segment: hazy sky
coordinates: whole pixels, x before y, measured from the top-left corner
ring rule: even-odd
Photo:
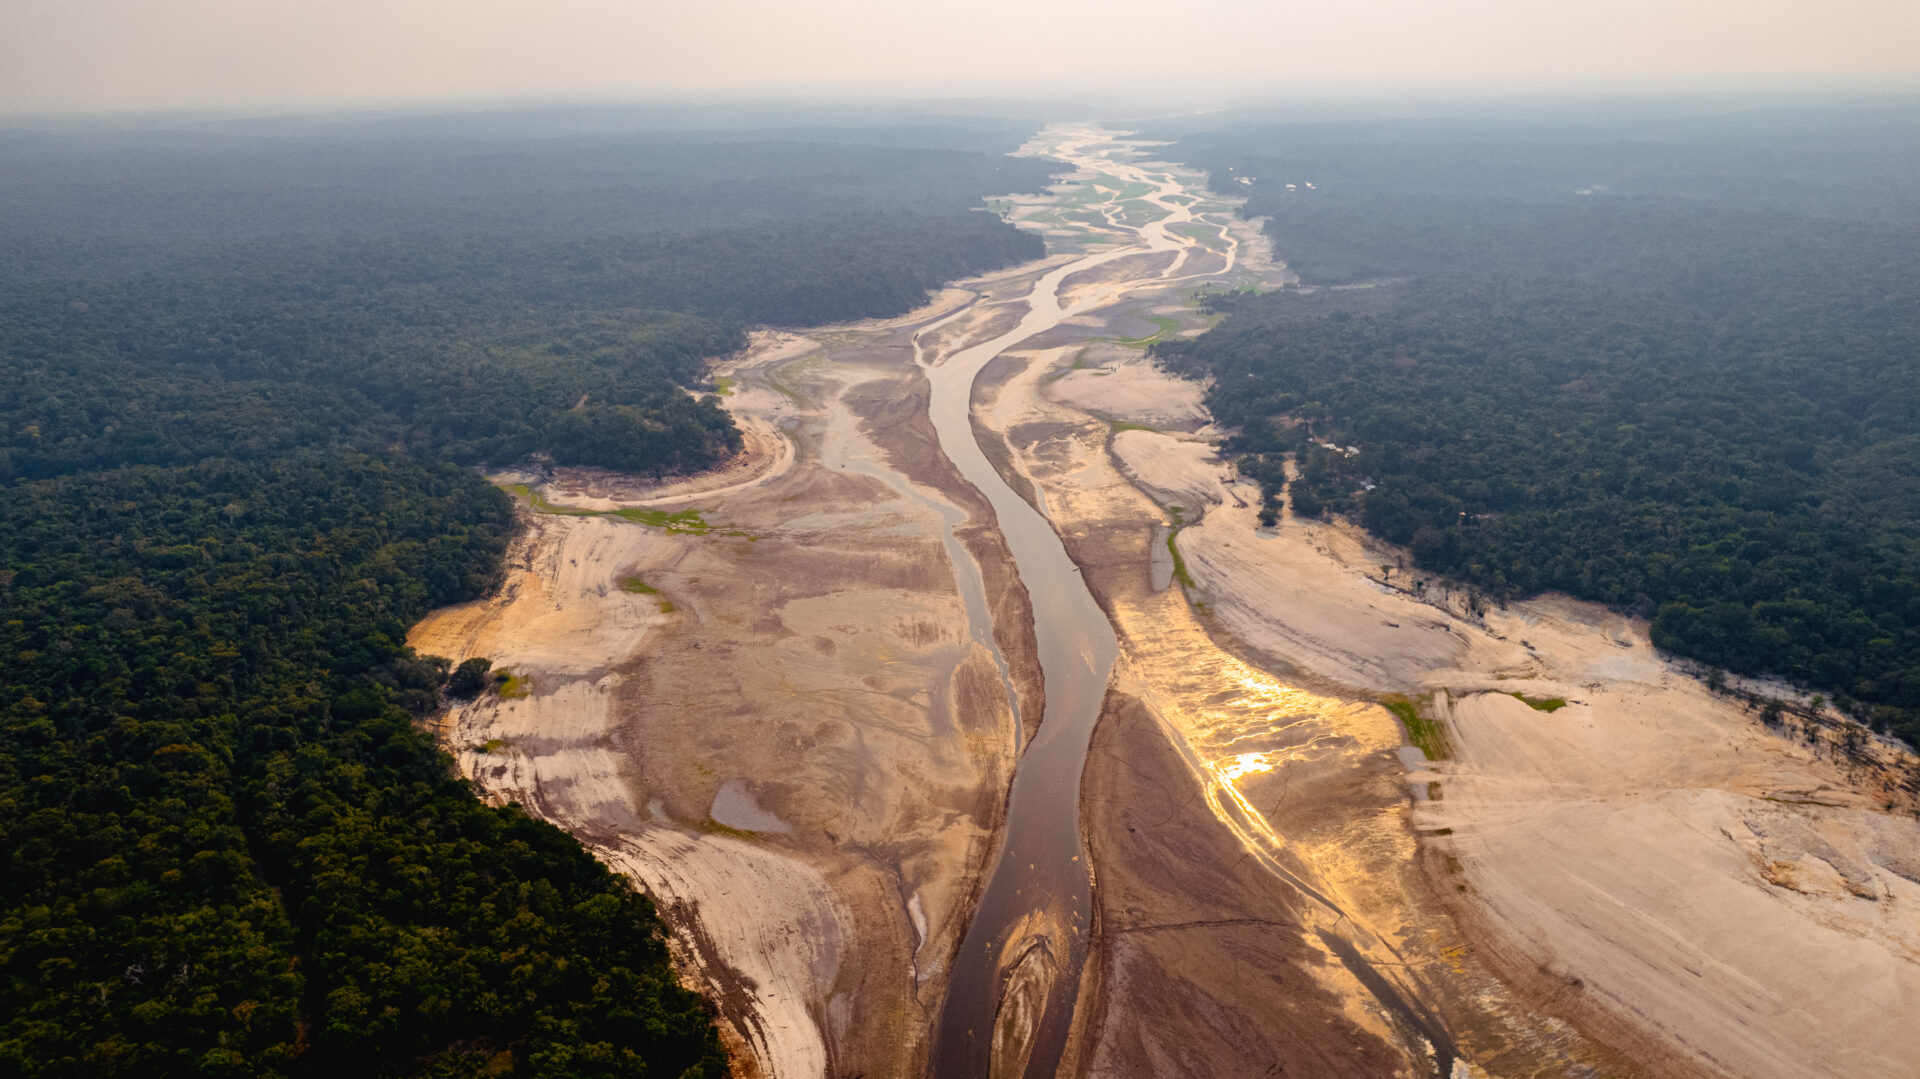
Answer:
[[[1651,82],[1662,87],[1798,85],[1839,81],[1913,83],[1920,78],[1920,0],[1212,0],[1185,4],[1106,0],[453,0],[0,0],[0,112],[193,107],[261,108],[527,97],[635,97],[670,92],[897,89],[944,93],[1029,89],[1128,90],[1143,96],[1283,89],[1396,90],[1414,87],[1590,89]]]

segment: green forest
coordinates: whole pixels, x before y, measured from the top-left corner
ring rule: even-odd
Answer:
[[[1156,345],[1162,363],[1215,378],[1208,403],[1232,427],[1243,468],[1301,514],[1346,513],[1377,535],[1410,548],[1419,567],[1465,579],[1500,601],[1555,589],[1649,617],[1658,646],[1732,672],[1787,676],[1880,729],[1920,741],[1920,203],[1910,110],[1890,116],[1751,116],[1667,123],[1613,121],[1582,132],[1525,123],[1431,124],[1397,142],[1377,124],[1278,126],[1194,136],[1194,154],[1212,153],[1214,186],[1242,191],[1306,286],[1261,296],[1207,297],[1227,319],[1204,337]],[[1279,462],[1291,454],[1300,472],[1289,488]]]
[[[974,208],[984,196],[1043,186],[1050,164],[969,152],[775,142],[698,142],[685,135],[597,140],[311,140],[184,137],[184,143],[0,133],[0,244],[17,256],[0,263],[0,482],[131,463],[180,464],[210,455],[340,445],[366,450],[394,447],[469,464],[508,465],[532,457],[658,473],[707,467],[737,447],[737,434],[715,401],[681,391],[700,382],[703,358],[739,349],[749,325],[806,325],[903,313],[948,280],[1040,256],[1042,241]]]
[[[972,128],[908,145],[863,145],[846,130],[830,145],[677,132],[543,138],[449,127],[405,132],[0,132],[0,510],[0,602],[8,663],[0,694],[0,1066],[20,1076],[720,1076],[728,1071],[706,1003],[676,984],[651,904],[565,834],[515,808],[483,805],[418,721],[486,679],[405,647],[406,629],[431,608],[486,594],[515,525],[511,501],[474,467],[576,462],[665,475],[716,463],[740,437],[703,383],[703,359],[739,348],[751,326],[898,314],[947,279],[1037,256],[1039,241],[972,207],[984,196],[1044,184],[1047,164],[1001,157],[1021,136]]]

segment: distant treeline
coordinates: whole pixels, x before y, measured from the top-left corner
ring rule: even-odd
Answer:
[[[1696,151],[1663,143],[1658,153],[1529,129],[1454,141],[1434,132],[1387,150],[1371,130],[1312,129],[1296,149],[1286,130],[1208,135],[1203,144],[1238,146],[1233,172],[1215,171],[1216,187],[1253,191],[1249,202],[1308,285],[1364,278],[1399,280],[1377,288],[1213,299],[1230,317],[1205,337],[1156,346],[1166,364],[1215,377],[1210,407],[1238,430],[1245,469],[1280,494],[1280,454],[1295,453],[1301,473],[1288,492],[1297,513],[1347,512],[1380,536],[1409,546],[1420,566],[1466,579],[1499,599],[1558,589],[1649,616],[1660,646],[1737,672],[1782,674],[1822,690],[1857,715],[1912,740],[1920,737],[1920,203],[1905,201],[1912,173],[1885,191],[1863,191],[1893,156],[1920,167],[1920,148],[1886,130],[1812,136],[1800,117],[1730,125]],[[1738,163],[1789,159],[1781,174],[1729,171]],[[1827,157],[1794,157],[1796,138],[1825,147]]]
[[[740,437],[714,396],[694,397],[705,358],[741,347],[747,326],[898,314],[946,279],[1039,255],[1039,241],[969,207],[981,196],[1044,183],[1045,166],[976,153],[730,142],[663,149],[619,139],[330,142],[265,138],[223,146],[20,135],[0,156],[0,588],[0,933],[0,1071],[25,1076],[719,1076],[727,1071],[707,1006],[675,983],[651,905],[566,835],[517,809],[484,807],[416,719],[440,706],[448,664],[405,648],[406,628],[434,606],[476,598],[494,584],[513,520],[509,500],[469,466],[543,459],[660,473],[714,464]]]
[[[0,267],[0,481],[129,463],[181,463],[232,447],[241,452],[343,441],[361,450],[398,445],[465,463],[503,465],[532,456],[660,473],[709,466],[737,445],[737,433],[713,401],[694,401],[674,387],[699,382],[702,358],[740,348],[747,324],[813,324],[902,313],[946,281],[1040,256],[1042,241],[971,207],[984,195],[1043,185],[1047,164],[981,154],[796,144],[688,146],[675,141],[631,147],[589,144],[488,154],[378,142],[349,148],[341,163],[298,143],[285,161],[268,145],[201,155],[134,148],[114,157],[89,145],[42,150],[11,167],[32,182],[1,197],[0,240],[19,256]],[[608,200],[621,206],[597,232],[587,226]]]
[[[995,132],[999,153],[858,144],[859,131],[844,132],[839,142],[805,142],[727,132],[584,137],[458,138],[430,132],[409,137],[242,135],[230,133],[0,133],[0,241],[9,253],[0,275],[40,278],[162,269],[221,256],[234,245],[261,240],[302,249],[371,240],[404,248],[437,238],[489,236],[541,246],[665,234],[678,236],[850,215],[949,216],[969,211],[981,198],[1043,188],[1054,165],[1037,159],[1004,157],[1023,135]],[[870,137],[912,137],[912,129],[868,131]]]

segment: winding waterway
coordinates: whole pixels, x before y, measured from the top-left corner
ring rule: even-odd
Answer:
[[[1050,521],[1007,485],[977,442],[970,416],[974,379],[990,360],[1087,310],[1113,301],[1112,292],[1066,304],[1062,287],[1068,278],[1120,258],[1167,251],[1182,252],[1151,284],[1173,282],[1193,242],[1170,231],[1169,225],[1194,220],[1177,180],[1127,162],[1129,148],[1098,127],[1057,127],[1049,155],[1153,190],[1138,197],[1164,211],[1148,224],[1125,225],[1113,194],[1106,219],[1137,239],[1056,267],[1038,278],[1023,301],[1028,311],[1014,329],[932,364],[924,357],[932,387],[929,411],[943,452],[990,503],[1032,602],[1045,697],[1043,720],[1016,767],[1002,846],[954,965],[935,1030],[930,1072],[938,1079],[963,1079],[991,1075],[1051,1076],[1065,1045],[1086,950],[1092,888],[1079,827],[1080,775],[1118,648],[1114,630],[1091,594]]]

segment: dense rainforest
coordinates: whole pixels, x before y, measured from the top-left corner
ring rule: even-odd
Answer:
[[[125,463],[181,463],[230,447],[270,449],[346,442],[363,450],[397,445],[464,463],[506,465],[531,456],[661,473],[710,465],[738,444],[717,402],[680,392],[701,379],[701,358],[738,349],[748,324],[812,324],[905,312],[947,280],[1039,256],[1042,241],[974,208],[983,196],[1044,185],[1049,164],[974,152],[761,141],[701,142],[684,133],[643,137],[479,140],[364,133],[355,139],[246,138],[198,132],[181,136],[0,133],[0,357],[0,482]],[[650,430],[652,445],[640,450],[580,434],[592,429]]]
[[[721,1075],[726,1067],[702,1001],[675,985],[647,902],[565,835],[517,810],[483,807],[407,709],[430,709],[446,669],[403,648],[405,628],[433,606],[478,595],[494,577],[512,514],[506,496],[451,465],[423,465],[408,457],[329,454],[250,462],[221,459],[173,469],[134,467],[13,487],[0,511],[0,586],[8,609],[0,780],[6,822],[0,920],[0,1062],[14,1075],[484,1074],[508,1064],[528,1074]]]
[[[1920,109],[1878,102],[1855,110],[1607,120],[1584,126],[1502,121],[1274,125],[1196,135],[1181,147],[1209,165],[1215,188],[1242,192],[1306,287],[1262,296],[1209,297],[1226,320],[1203,337],[1155,346],[1163,363],[1214,379],[1210,407],[1235,428],[1244,468],[1306,516],[1340,511],[1411,551],[1419,566],[1468,580],[1500,600],[1556,589],[1648,616],[1657,645],[1733,672],[1786,676],[1819,691],[1878,728],[1920,741],[1920,182],[1920,149],[1909,136]],[[1289,485],[1280,462],[1291,453],[1299,474]]]
[[[410,652],[406,628],[432,607],[484,595],[514,527],[510,501],[472,467],[549,460],[664,474],[713,464],[739,437],[713,395],[698,395],[704,358],[741,347],[747,327],[898,313],[946,279],[1038,255],[1038,242],[973,207],[981,196],[1044,183],[1045,164],[998,156],[1021,141],[1019,131],[885,129],[864,145],[857,129],[814,143],[723,133],[502,134],[498,121],[411,119],[397,131],[359,124],[169,131],[13,131],[0,141],[0,606],[8,666],[0,681],[0,1069],[21,1076],[337,1075],[719,1076],[728,1070],[706,1004],[676,984],[652,906],[568,836],[512,807],[484,806],[417,722],[452,694],[485,689],[484,672]]]

